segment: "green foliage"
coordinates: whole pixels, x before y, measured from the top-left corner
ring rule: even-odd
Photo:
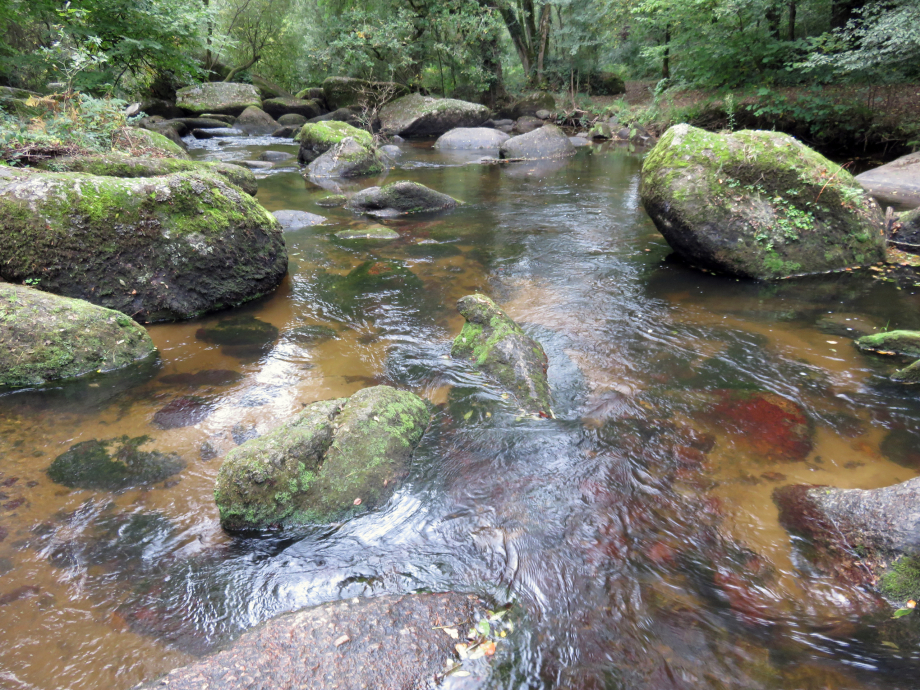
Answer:
[[[892,600],[900,602],[920,599],[920,558],[905,555],[898,559],[882,577],[879,582],[879,588],[883,595]]]

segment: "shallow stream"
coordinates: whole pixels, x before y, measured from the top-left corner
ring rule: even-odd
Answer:
[[[184,664],[280,612],[346,597],[419,590],[474,591],[516,606],[518,626],[499,646],[488,688],[636,688],[903,689],[917,687],[920,655],[909,624],[876,612],[871,596],[813,571],[802,544],[780,527],[771,494],[777,486],[802,482],[871,489],[915,477],[920,469],[920,398],[885,380],[897,365],[856,352],[853,337],[882,328],[920,328],[920,297],[864,270],[765,285],[706,274],[677,263],[638,202],[640,153],[620,146],[585,147],[570,160],[529,165],[478,165],[475,156],[448,156],[420,142],[400,145],[404,155],[384,180],[415,180],[466,202],[446,214],[385,221],[401,238],[388,242],[339,241],[333,232],[374,222],[315,204],[330,192],[305,182],[294,165],[260,173],[259,201],[269,210],[300,209],[325,216],[329,223],[286,233],[290,274],[272,297],[198,321],[149,327],[161,358],[155,365],[0,399],[0,687],[11,690],[125,689]],[[222,454],[316,400],[341,397],[378,382],[409,389],[439,405],[436,418],[414,459],[411,475],[383,510],[337,526],[245,539],[222,533],[211,492]],[[449,359],[450,342],[463,325],[454,303],[474,290],[491,295],[547,349],[556,404],[554,421],[529,419],[472,369]],[[162,483],[118,492],[74,490],[53,483],[45,472],[53,460],[78,442],[149,435],[146,449],[179,454],[186,468]],[[341,295],[332,279],[371,258],[400,261],[422,279],[420,287]],[[252,159],[267,149],[297,152],[272,138],[199,142],[195,158]],[[198,331],[232,319],[250,325],[253,318],[273,326],[260,342],[212,344]]]

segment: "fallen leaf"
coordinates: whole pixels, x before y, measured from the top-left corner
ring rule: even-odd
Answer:
[[[464,643],[459,643],[455,645],[455,649],[460,657],[462,659],[466,659],[468,655],[468,645]]]
[[[456,640],[459,639],[459,631],[455,628],[443,628],[444,632],[450,636],[451,638]]]
[[[495,642],[491,641],[486,642],[482,643],[481,648],[486,656],[490,656],[494,655],[496,650],[496,646]]]

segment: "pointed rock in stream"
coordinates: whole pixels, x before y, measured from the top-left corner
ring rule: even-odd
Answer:
[[[551,394],[547,377],[548,360],[541,344],[532,339],[489,298],[478,293],[461,298],[458,302],[458,309],[467,321],[458,337],[454,340],[451,350],[452,357],[470,362],[494,379],[510,392],[526,410],[544,417],[553,417]]]

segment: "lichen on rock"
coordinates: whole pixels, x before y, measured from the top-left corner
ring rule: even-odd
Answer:
[[[267,434],[243,444],[229,453],[219,471],[215,495],[224,528],[233,531],[258,530],[274,526],[327,523],[340,520],[378,508],[388,499],[406,473],[409,460],[430,422],[430,409],[426,402],[413,394],[386,386],[377,386],[359,391],[349,398],[312,403],[296,416]]]
[[[484,295],[472,294],[458,300],[458,309],[466,320],[464,327],[452,344],[451,356],[471,363],[498,382],[513,395],[525,410],[546,417],[552,417],[552,398],[547,377],[548,359],[541,345],[531,338],[490,299]]]
[[[19,285],[0,282],[0,387],[20,387],[41,385],[48,382],[74,378],[95,372],[116,370],[153,355],[156,350],[146,330],[122,313],[96,306],[84,301],[57,296]]]
[[[730,134],[715,134],[682,123],[669,129],[643,162],[640,192],[644,206],[657,227],[674,250],[690,263],[730,274],[761,279],[775,279],[794,275],[818,273],[884,260],[886,244],[882,216],[878,205],[845,170],[786,134],[764,131],[741,131]]]

